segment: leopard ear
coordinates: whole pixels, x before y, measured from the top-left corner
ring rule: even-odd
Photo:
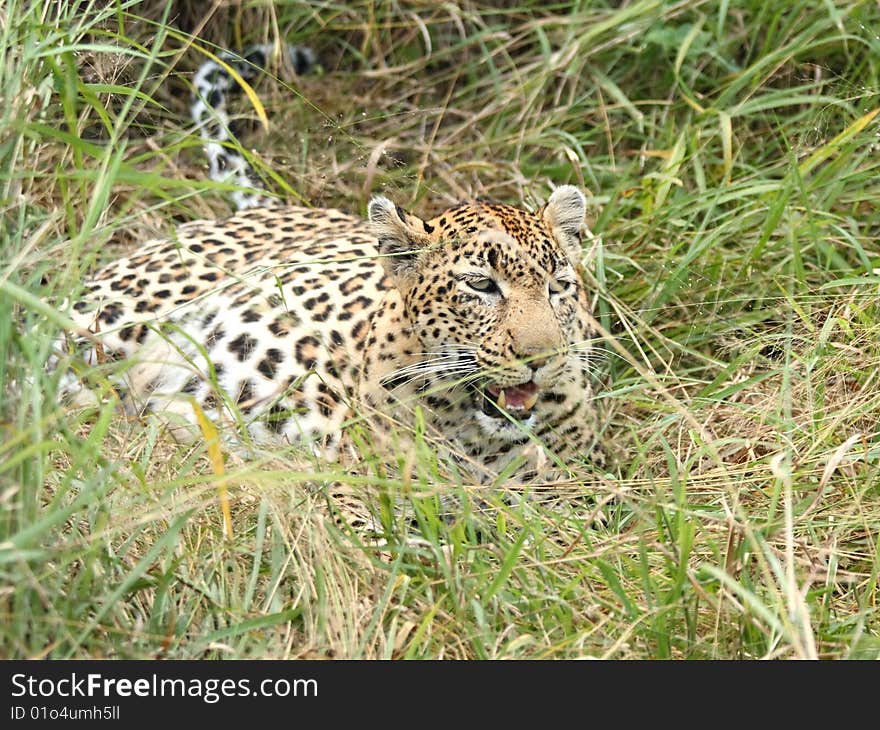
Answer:
[[[426,233],[428,229],[426,224],[418,217],[408,213],[384,196],[374,196],[368,205],[368,214],[373,232],[378,240],[378,248],[382,264],[388,274],[398,280],[402,280],[414,272],[418,256],[428,243]]]
[[[576,187],[569,185],[562,185],[555,189],[541,213],[543,218],[554,237],[567,254],[573,265],[580,263],[582,252],[581,240],[582,232],[585,228],[586,199],[583,193]]]

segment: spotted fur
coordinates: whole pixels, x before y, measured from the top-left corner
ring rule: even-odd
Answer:
[[[361,424],[375,446],[406,450],[415,426],[485,483],[501,472],[514,469],[522,479],[535,475],[543,463],[563,464],[602,456],[596,447],[597,417],[591,385],[591,342],[594,336],[588,294],[579,275],[586,199],[577,188],[563,184],[537,212],[486,202],[464,203],[425,221],[378,195],[370,202],[368,220],[337,210],[282,206],[250,208],[222,221],[200,221],[181,225],[169,238],[147,242],[131,255],[111,262],[95,274],[71,309],[75,322],[93,335],[79,342],[85,363],[111,367],[111,383],[129,411],[162,413],[181,439],[197,433],[193,402],[228,435],[236,433],[257,444],[305,444],[329,459],[336,458],[352,423]],[[213,176],[238,175],[242,184],[254,183],[249,165],[225,146],[228,123],[224,108],[229,76],[208,63],[196,77],[195,117],[202,102],[212,102],[215,112],[202,115]],[[77,401],[89,401],[95,390],[75,374],[81,367],[68,372],[63,388]],[[241,207],[266,201],[261,193],[242,191]],[[314,56],[294,48],[304,66],[314,62]],[[238,66],[243,76],[251,64]]]
[[[562,459],[585,457],[594,447],[596,418],[590,381],[590,343],[593,336],[587,294],[577,274],[585,199],[575,187],[561,186],[538,213],[530,213],[510,206],[481,203],[458,206],[424,222],[380,196],[369,205],[370,222],[337,210],[288,207],[249,210],[222,221],[184,224],[171,239],[148,242],[132,255],[110,263],[93,277],[71,313],[82,328],[95,332],[101,344],[84,355],[93,364],[103,358],[128,361],[118,387],[131,411],[161,411],[178,424],[194,424],[192,397],[211,419],[233,427],[242,420],[256,443],[309,443],[329,458],[335,457],[345,425],[358,413],[368,418],[372,433],[393,440],[408,429],[419,411],[429,433],[443,439],[489,476],[523,454],[536,452],[535,441]],[[535,388],[538,400],[528,413],[509,414],[491,396],[492,391]],[[475,290],[473,282],[492,281],[488,291]]]

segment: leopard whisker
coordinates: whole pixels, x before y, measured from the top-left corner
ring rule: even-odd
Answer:
[[[433,359],[428,359],[413,363],[393,371],[389,374],[388,378],[394,378],[406,375],[414,374],[426,371],[438,371],[458,367],[465,367],[470,368],[470,363],[463,363],[457,358],[435,358]]]
[[[470,363],[461,363],[457,361],[442,362],[434,361],[423,361],[393,371],[385,378],[388,380],[393,380],[405,377],[410,377],[423,376],[431,374],[442,374],[460,372],[468,373],[474,368]]]

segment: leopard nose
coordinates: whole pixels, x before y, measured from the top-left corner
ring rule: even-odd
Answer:
[[[550,360],[553,354],[544,348],[534,347],[522,348],[518,354],[519,358],[534,371],[544,367]]]
[[[534,371],[536,371],[547,364],[549,358],[545,356],[541,356],[543,357],[538,357],[527,360],[527,365]]]

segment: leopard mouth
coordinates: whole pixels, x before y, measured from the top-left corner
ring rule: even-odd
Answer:
[[[539,397],[539,386],[532,381],[515,385],[504,387],[488,384],[478,389],[481,400],[482,412],[488,416],[495,418],[513,418],[519,420],[524,420],[528,418]]]

